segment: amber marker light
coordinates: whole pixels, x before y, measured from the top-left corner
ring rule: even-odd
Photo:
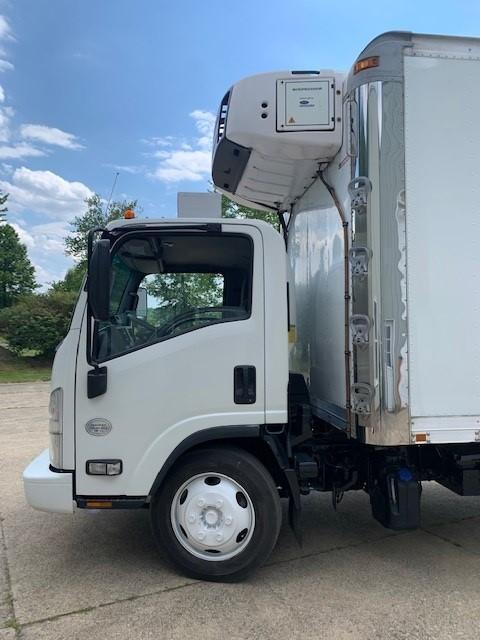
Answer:
[[[415,434],[415,440],[417,443],[422,442],[428,442],[428,434],[426,433],[419,433]]]
[[[127,209],[124,213],[124,219],[134,219],[135,217],[135,211],[131,209]]]
[[[356,62],[354,66],[354,75],[362,71],[379,66],[379,60],[380,62],[379,56],[373,56],[366,58],[362,59]]]
[[[86,504],[87,508],[101,509],[104,508],[112,508],[114,504],[110,501],[97,501],[91,500],[93,501],[86,501]]]

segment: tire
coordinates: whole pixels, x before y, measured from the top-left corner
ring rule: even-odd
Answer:
[[[212,447],[189,452],[179,460],[151,501],[150,511],[153,536],[168,558],[187,576],[197,579],[221,582],[232,582],[239,581],[266,561],[276,544],[282,520],[281,506],[278,491],[270,474],[261,462],[251,454],[241,449]]]

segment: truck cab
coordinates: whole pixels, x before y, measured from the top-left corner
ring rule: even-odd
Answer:
[[[225,448],[225,455],[239,448],[254,461],[251,451],[258,448],[259,431],[278,428],[287,422],[288,331],[285,246],[279,233],[262,221],[201,219],[123,220],[91,233],[88,279],[80,294],[68,334],[57,350],[53,369],[50,408],[50,449],[38,457],[24,473],[27,499],[35,508],[68,513],[77,508],[149,508],[181,458],[193,452],[206,452],[207,444]],[[205,556],[203,541],[188,542],[195,534],[226,537],[225,526],[230,534],[225,550],[216,538],[211,557],[233,553],[242,542],[234,539],[254,533],[254,496],[242,484],[222,476],[206,475],[214,485],[200,483],[192,489],[208,507],[196,507],[196,523],[203,531],[196,531],[188,521],[194,511],[175,519],[178,534],[195,553]],[[250,520],[234,496],[241,492],[252,511]],[[207,494],[214,492],[216,498],[212,507]],[[270,479],[270,494],[276,488]]]

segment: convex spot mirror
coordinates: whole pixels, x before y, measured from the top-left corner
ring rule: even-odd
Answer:
[[[89,307],[92,315],[96,320],[105,321],[109,319],[110,315],[109,310],[111,273],[110,250],[110,241],[105,239],[100,239],[95,244],[90,259],[88,267],[88,280],[87,287]]]

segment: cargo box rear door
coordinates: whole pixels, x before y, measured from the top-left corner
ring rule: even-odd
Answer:
[[[480,431],[480,242],[480,61],[476,59],[454,59],[445,51],[441,54],[423,53],[417,51],[415,56],[405,56],[405,111],[407,250],[407,287],[409,354],[409,389],[413,439],[416,433],[427,433],[427,442],[471,442],[479,439]]]

